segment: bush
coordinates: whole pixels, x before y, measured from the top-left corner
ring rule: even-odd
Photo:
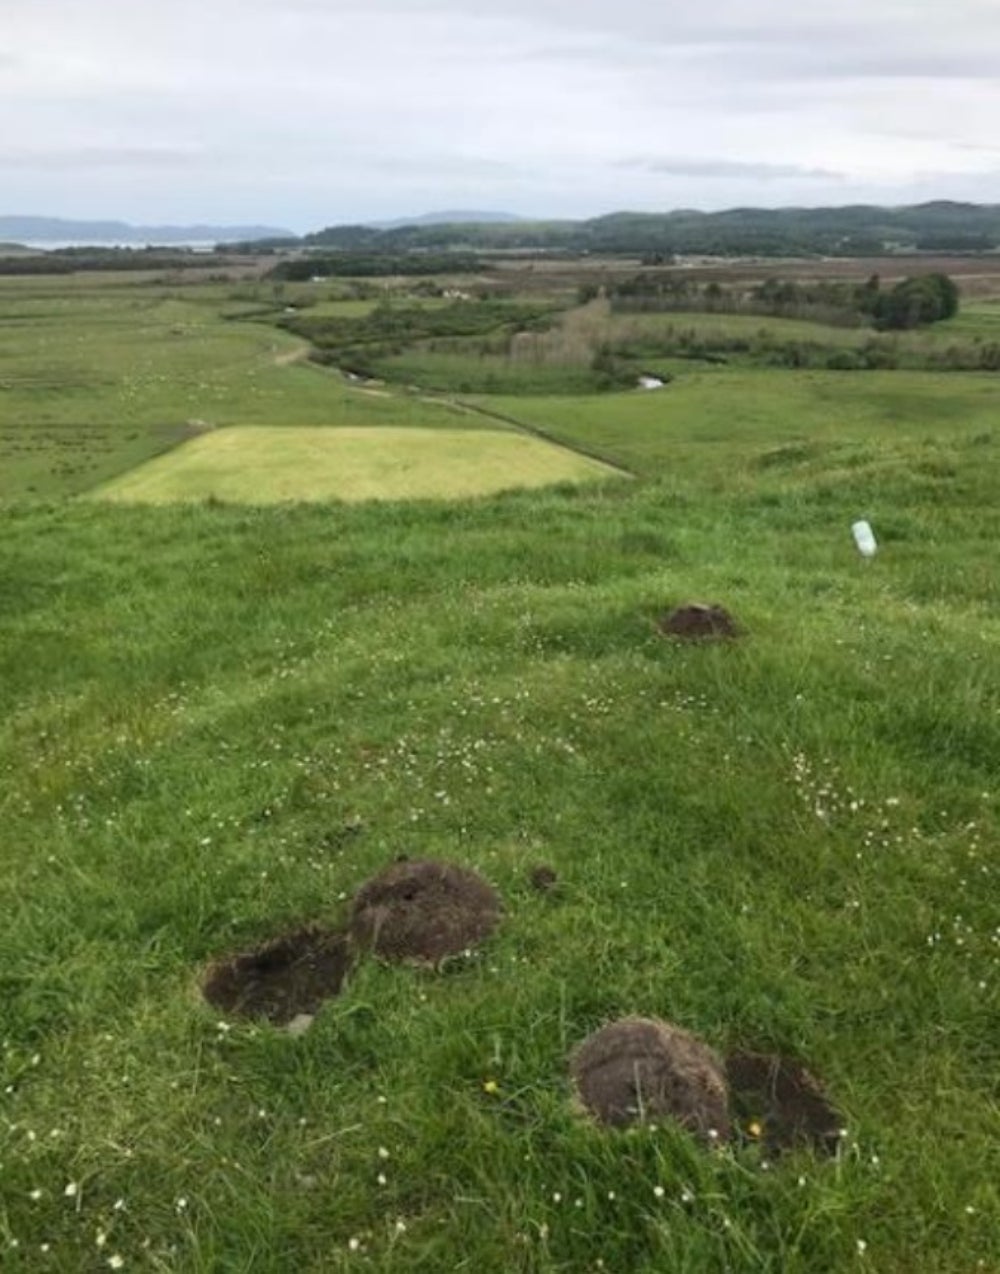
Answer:
[[[959,288],[950,277],[940,272],[905,279],[887,293],[880,293],[875,303],[873,312],[875,325],[879,330],[904,330],[950,318],[959,311]]]

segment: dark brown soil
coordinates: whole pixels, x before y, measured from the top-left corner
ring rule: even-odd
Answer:
[[[546,893],[552,892],[558,886],[558,875],[552,867],[542,864],[533,868],[529,875],[530,884],[537,892]]]
[[[598,1122],[612,1126],[669,1118],[704,1139],[726,1140],[729,1135],[728,1096],[723,1066],[712,1050],[699,1039],[671,1024],[655,1019],[623,1018],[594,1033],[580,1047],[571,1061],[573,1079],[583,1104]]]
[[[493,887],[471,870],[452,864],[426,860],[397,862],[364,884],[355,896],[350,925],[351,933],[358,945],[389,961],[436,965],[449,956],[457,955],[481,943],[495,928],[501,913],[500,899]]]
[[[795,1148],[810,1148],[828,1154],[835,1152],[840,1139],[841,1117],[827,1099],[818,1080],[797,1061],[782,1056],[737,1052],[726,1059],[726,1070],[731,1092],[734,1116],[742,1132],[746,1133],[756,1123],[751,1135],[759,1138],[768,1150],[775,1154]]]
[[[687,603],[660,618],[659,627],[662,634],[688,640],[707,640],[732,639],[740,636],[740,631],[734,619],[726,609],[719,604]]]
[[[224,1013],[267,1020],[277,1025],[286,1025],[298,1016],[315,1014],[323,1002],[339,993],[352,964],[349,941],[345,934],[310,928],[283,935],[257,948],[217,962],[210,967],[203,984],[203,995],[213,1007]]]

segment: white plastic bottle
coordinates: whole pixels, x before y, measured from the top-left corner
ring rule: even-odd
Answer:
[[[877,543],[870,523],[866,520],[858,520],[852,526],[852,532],[857,547],[862,556],[868,559],[873,558],[877,551]]]

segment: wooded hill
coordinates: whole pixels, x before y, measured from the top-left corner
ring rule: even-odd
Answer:
[[[744,255],[869,255],[887,251],[980,252],[1000,248],[1000,205],[980,205],[938,201],[914,206],[891,208],[862,205],[832,208],[735,209],[711,213],[683,210],[660,214],[621,212],[582,221],[549,221],[478,224],[412,225],[383,230],[361,225],[333,226],[303,237],[302,246],[384,252],[462,248],[485,251],[523,249],[594,253]]]

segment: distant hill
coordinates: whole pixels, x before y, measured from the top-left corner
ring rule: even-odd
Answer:
[[[258,239],[292,237],[291,232],[282,228],[252,225],[242,226],[226,226],[199,224],[182,226],[170,225],[149,226],[135,225],[120,221],[81,221],[49,217],[0,215],[0,240],[24,241],[44,243],[74,242],[100,244],[116,243],[127,244],[175,244],[189,242],[253,241]]]
[[[618,212],[586,220],[481,220],[482,214],[431,213],[433,220],[409,221],[390,226],[334,226],[303,237],[304,245],[357,251],[452,250],[539,250],[650,255],[866,256],[895,252],[979,252],[1000,250],[1000,205],[980,205],[947,201],[936,201],[913,206],[885,207],[866,205],[811,208],[738,208],[710,213],[686,210],[657,213]],[[480,220],[455,220],[462,214]]]
[[[520,222],[522,218],[508,212],[457,210],[455,211],[431,212],[417,216],[384,221],[365,223],[372,228],[379,230],[394,230],[409,226],[428,226],[474,224],[480,225],[495,224],[510,224]]]

